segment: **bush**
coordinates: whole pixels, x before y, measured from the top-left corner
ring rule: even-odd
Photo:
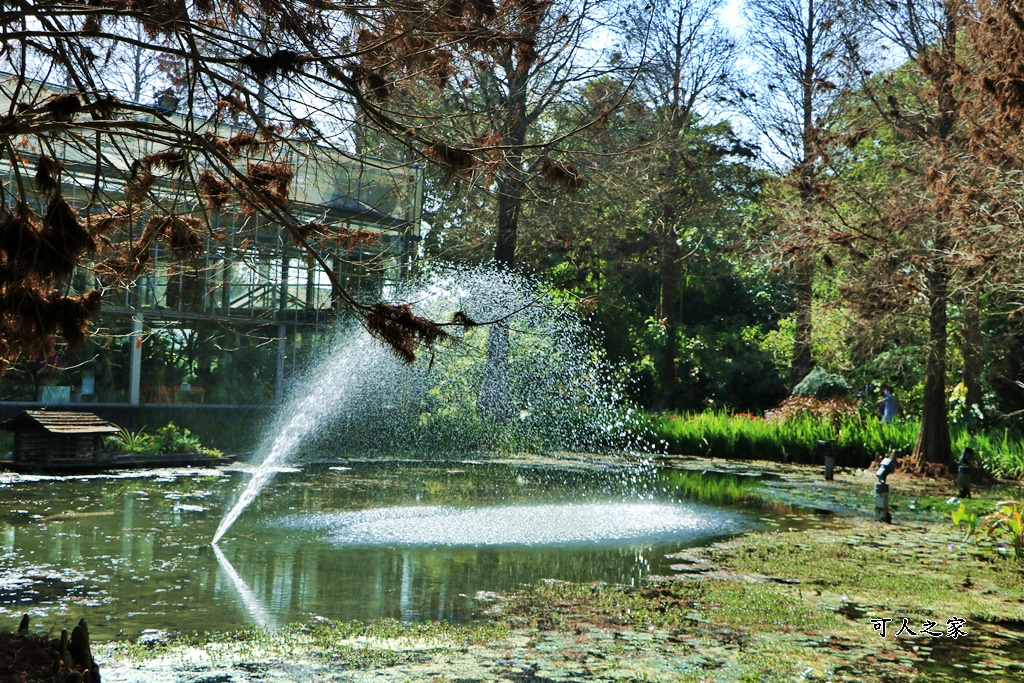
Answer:
[[[808,396],[820,399],[826,399],[846,395],[850,390],[850,385],[843,376],[836,374],[831,374],[820,368],[814,368],[793,390],[792,395],[797,396]]]
[[[858,414],[857,405],[839,397],[834,397],[826,399],[820,399],[809,396],[793,396],[782,402],[779,407],[769,412],[766,417],[780,421],[786,421],[809,416],[821,420],[832,422],[838,421],[848,418],[856,418]]]
[[[156,434],[150,435],[143,429],[133,432],[123,428],[114,436],[107,437],[104,444],[109,452],[117,454],[202,454],[220,457],[221,452],[215,449],[204,448],[197,437],[186,428],[179,429],[173,422],[157,430]]]

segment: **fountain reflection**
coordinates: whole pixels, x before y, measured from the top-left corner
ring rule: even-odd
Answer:
[[[212,545],[213,551],[224,574],[230,580],[231,584],[241,601],[252,623],[265,628],[276,628],[276,622],[266,611],[260,601],[232,565],[218,545]]]

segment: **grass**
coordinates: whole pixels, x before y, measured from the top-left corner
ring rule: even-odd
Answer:
[[[664,415],[653,418],[653,430],[670,453],[726,458],[780,461],[787,452],[796,463],[820,463],[823,457],[816,447],[817,441],[824,440],[831,444],[838,466],[866,468],[876,457],[895,451],[900,458],[911,453],[920,426],[916,419],[898,420],[889,425],[874,419],[848,415],[831,422],[804,415],[784,420],[774,420],[748,415],[733,415],[720,411],[681,416]],[[1001,477],[1024,478],[1024,444],[1008,432],[971,434],[955,425],[950,429],[954,452],[960,452],[968,445],[974,449],[981,463],[989,472]]]

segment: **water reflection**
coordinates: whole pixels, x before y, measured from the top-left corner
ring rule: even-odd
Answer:
[[[271,617],[263,607],[260,601],[241,577],[219,547],[213,544],[212,549],[224,574],[230,581],[241,601],[245,606],[247,614],[253,623],[259,626],[267,628],[276,628],[275,620]]]
[[[229,540],[217,548],[208,543],[243,473],[204,472],[157,476],[0,479],[0,611],[13,621],[26,611],[57,629],[85,615],[96,638],[138,635],[143,629],[196,630],[239,628],[249,624],[269,626],[319,616],[337,619],[465,620],[481,608],[480,597],[544,579],[634,583],[648,573],[667,571],[663,554],[738,529],[742,515],[679,504],[670,498],[636,497],[622,478],[516,469],[471,467],[450,471],[442,469],[307,470],[284,474],[238,521]]]

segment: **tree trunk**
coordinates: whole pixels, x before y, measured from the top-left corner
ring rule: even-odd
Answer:
[[[982,403],[981,376],[982,370],[979,285],[972,284],[966,289],[964,304],[964,319],[962,332],[963,344],[962,348],[963,366],[962,380],[966,390],[966,402],[968,409],[975,405],[980,407]]]
[[[495,325],[489,327],[487,350],[483,380],[478,398],[477,410],[480,417],[498,422],[508,421],[514,411],[510,395],[508,375],[509,353],[509,332],[507,328]]]
[[[661,282],[660,287],[659,317],[664,323],[666,336],[663,356],[661,409],[671,409],[679,382],[676,359],[678,332],[679,326],[676,311],[678,280],[678,264],[672,249],[666,249],[663,255],[660,271]]]
[[[494,258],[499,268],[510,268],[514,265],[519,218],[525,193],[525,180],[523,176],[521,148],[525,142],[527,125],[526,112],[526,84],[525,75],[510,79],[507,102],[509,121],[502,139],[511,146],[502,166],[497,185],[497,229]],[[510,342],[508,329],[493,324],[489,329],[486,363],[477,406],[479,417],[500,422],[506,421],[515,411],[509,396],[508,367]]]
[[[812,313],[813,293],[812,288],[814,268],[810,260],[801,260],[794,267],[794,274],[795,314],[796,322],[792,360],[789,382],[790,391],[809,373],[812,367]]]
[[[922,412],[919,434],[909,461],[909,468],[918,473],[935,475],[952,467],[953,462],[948,424],[946,385],[946,365],[948,274],[945,265],[936,257],[927,276],[927,292],[929,307],[929,338]]]

